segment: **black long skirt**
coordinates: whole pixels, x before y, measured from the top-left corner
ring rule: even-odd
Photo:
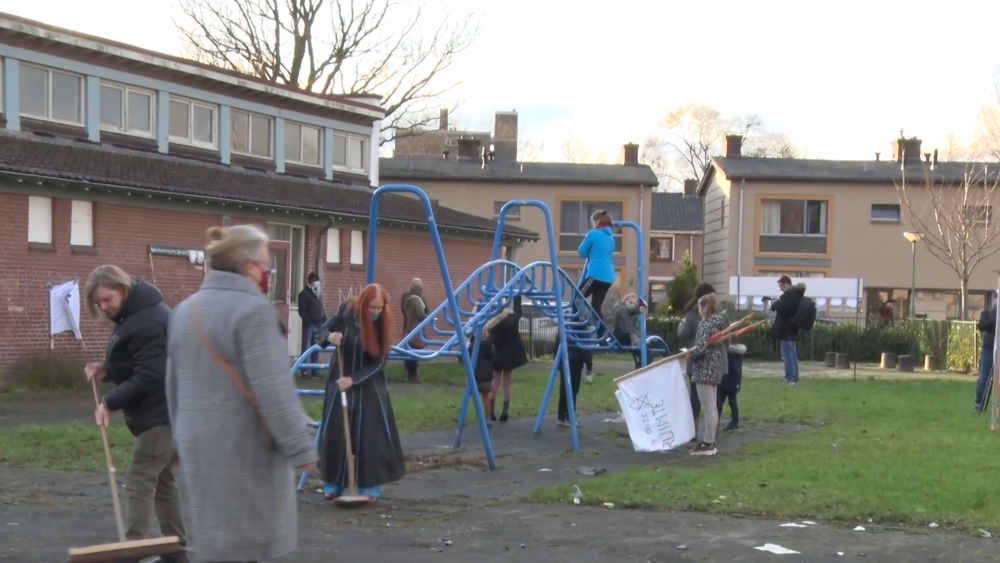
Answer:
[[[384,371],[375,374],[363,384],[351,387],[347,392],[351,432],[352,447],[355,457],[355,477],[358,488],[375,487],[397,481],[405,475],[405,461],[390,399],[386,387]],[[327,383],[324,404],[324,418],[320,431],[319,468],[324,481],[344,488],[348,487],[347,463],[341,394],[336,379],[330,378]]]

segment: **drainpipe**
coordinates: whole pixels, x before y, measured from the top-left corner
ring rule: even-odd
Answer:
[[[644,198],[645,186],[640,184],[639,220],[638,223],[640,229],[639,237],[645,237],[644,216]],[[645,280],[639,279],[636,284],[637,291],[639,284],[645,283]],[[637,256],[637,269],[638,267],[638,260],[640,260],[644,257]]]
[[[335,227],[335,223],[332,218],[328,218],[327,224],[317,233],[314,249],[315,247],[314,272],[322,277],[321,271],[323,271],[322,264],[323,257],[321,251],[323,238],[324,238],[330,229]]]
[[[739,192],[740,205],[739,206],[738,229],[738,245],[737,268],[737,284],[736,305],[738,310],[739,304],[739,300],[741,296],[740,289],[742,273],[743,241],[744,194],[745,180],[741,180]]]

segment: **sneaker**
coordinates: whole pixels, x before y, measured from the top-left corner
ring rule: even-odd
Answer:
[[[717,451],[714,444],[710,444],[702,442],[698,444],[698,446],[688,453],[693,456],[709,456],[716,455]]]
[[[558,426],[563,427],[570,427],[570,424],[568,420],[559,420],[557,424]],[[579,427],[580,425],[579,421],[577,421],[576,426]]]
[[[594,375],[592,371],[589,371],[585,374],[584,379],[584,383],[589,385],[593,383],[594,379]]]
[[[797,382],[786,380],[788,379],[784,379],[782,383],[789,386],[793,386],[797,385]]]
[[[738,423],[739,422],[731,422],[725,427],[724,431],[734,431],[739,429],[740,427]]]

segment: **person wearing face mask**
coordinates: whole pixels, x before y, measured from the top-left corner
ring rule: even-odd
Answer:
[[[377,284],[369,284],[356,297],[343,304],[321,329],[324,349],[332,344],[340,348],[338,355],[345,365],[339,366],[339,360],[332,363],[324,400],[324,414],[320,431],[320,470],[324,483],[324,494],[330,501],[342,494],[349,481],[341,393],[346,394],[350,421],[351,443],[355,460],[354,471],[359,493],[374,502],[380,497],[382,485],[397,481],[405,475],[404,457],[386,382],[385,368],[393,342],[391,333],[393,325],[389,296],[383,287]]]
[[[314,271],[308,274],[306,287],[298,295],[298,312],[302,322],[302,351],[304,352],[316,343],[316,335],[319,328],[327,320],[322,300],[322,285],[319,277]],[[312,370],[304,370],[300,373],[303,379],[312,379],[320,376]],[[315,364],[319,362],[319,353],[314,353],[307,359],[308,363]]]
[[[191,546],[201,562],[233,562],[272,561],[290,553],[297,548],[297,498],[294,481],[295,469],[315,472],[317,456],[304,409],[288,371],[288,345],[280,333],[277,311],[266,295],[271,275],[267,233],[253,224],[209,229],[205,277],[200,290],[177,306],[170,318],[166,388],[171,423],[185,483],[184,487],[191,524]]]
[[[104,396],[95,414],[97,424],[108,427],[111,412],[123,411],[127,428],[135,437],[132,461],[126,474],[126,487],[128,494],[126,538],[130,540],[144,539],[149,533],[154,510],[163,535],[185,538],[177,483],[180,465],[171,430],[165,387],[167,364],[167,332],[170,310],[163,302],[162,295],[156,287],[144,281],[134,279],[115,265],[103,265],[96,268],[87,279],[84,295],[86,309],[93,318],[105,318],[114,323],[104,362],[88,364],[83,371],[87,379],[114,383],[115,387]],[[168,562],[188,561],[185,555],[160,560]]]

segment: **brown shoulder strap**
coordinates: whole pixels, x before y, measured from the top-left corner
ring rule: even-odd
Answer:
[[[256,409],[258,406],[255,395],[241,375],[233,368],[232,364],[223,357],[212,344],[211,340],[205,332],[201,323],[198,307],[193,301],[191,304],[193,329],[212,358],[226,373],[252,406]]]

